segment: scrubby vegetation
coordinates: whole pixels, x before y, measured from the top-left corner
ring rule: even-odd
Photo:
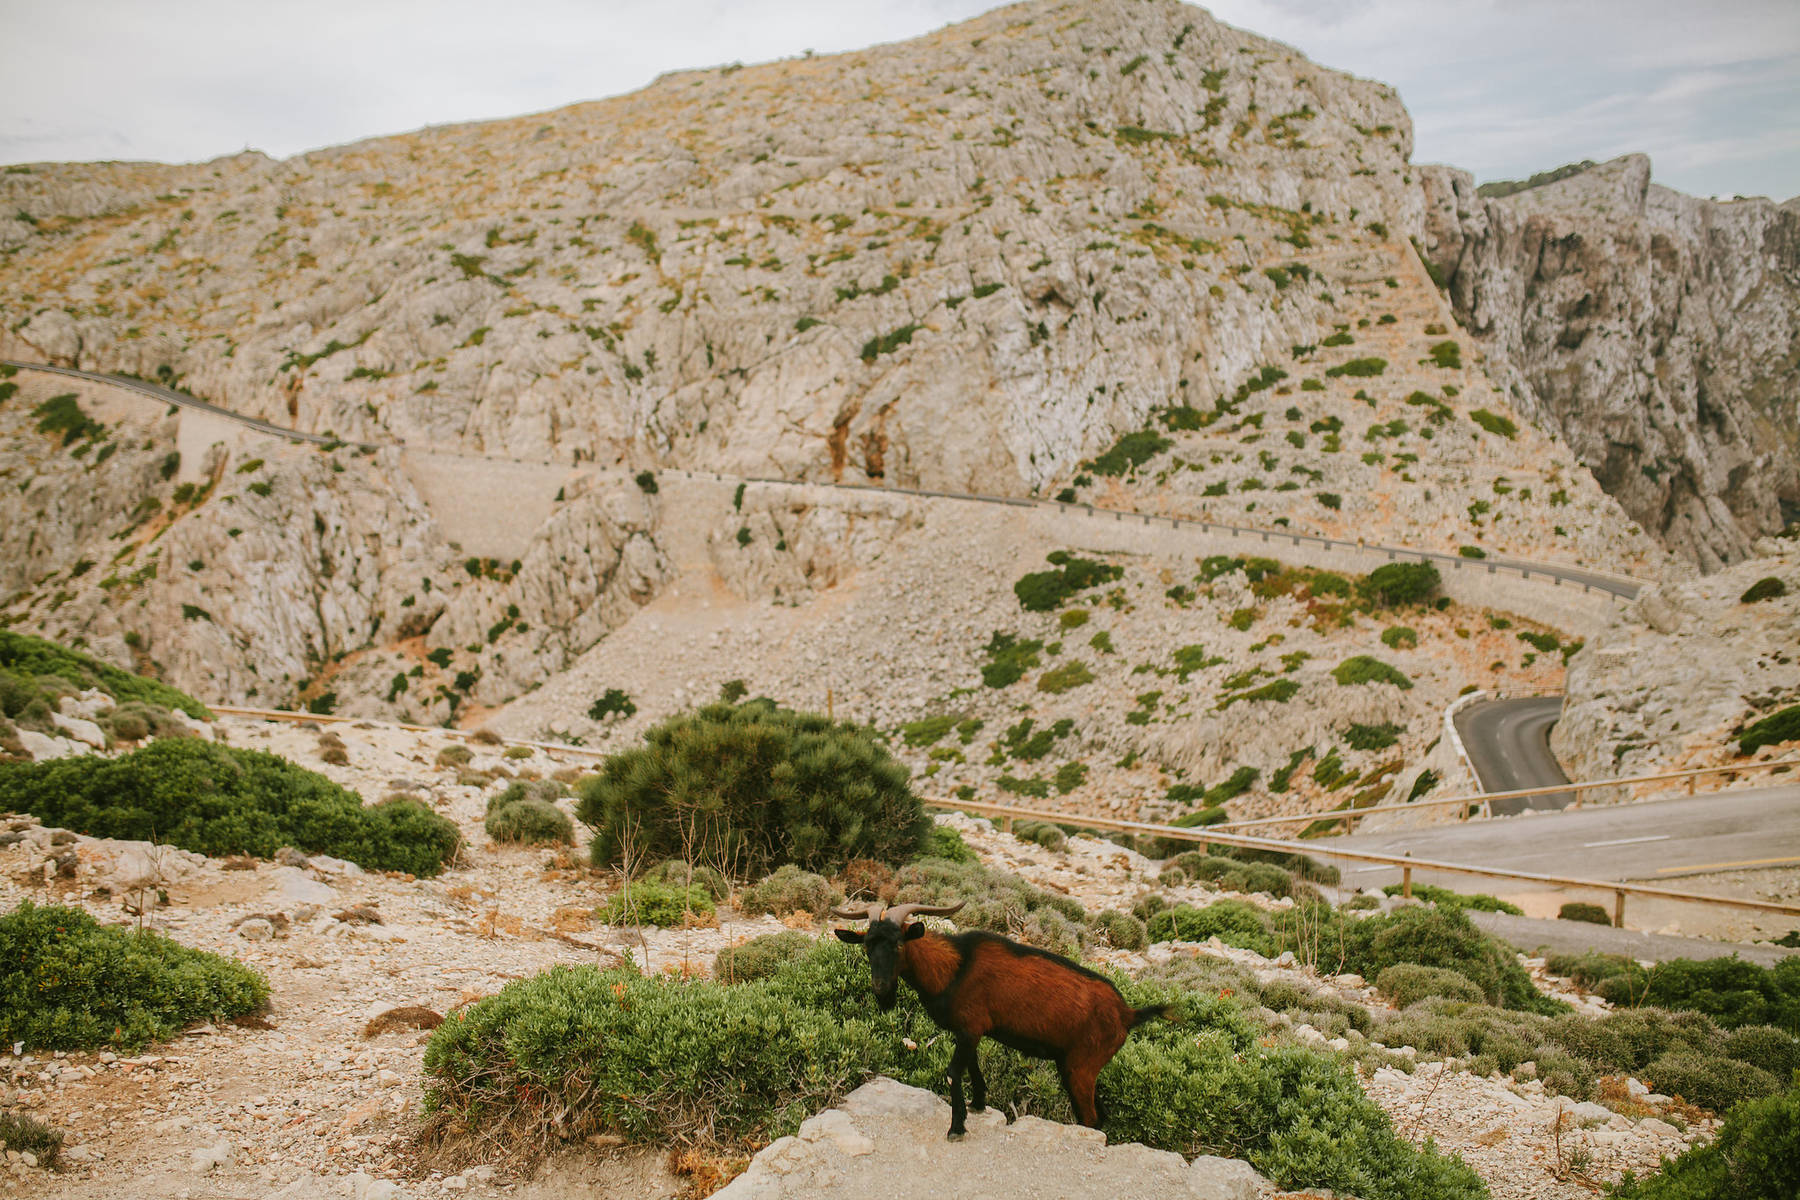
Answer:
[[[795,912],[805,912],[816,918],[823,917],[831,906],[843,902],[844,896],[823,876],[803,870],[791,864],[785,864],[759,882],[740,893],[736,906],[743,915],[771,914],[781,918]]]
[[[710,925],[715,923],[715,905],[709,890],[703,884],[675,885],[646,878],[631,883],[616,893],[600,911],[601,919],[610,925],[643,925],[676,928],[692,925]]]
[[[1741,754],[1750,754],[1765,745],[1776,745],[1793,741],[1800,741],[1800,705],[1793,705],[1780,710],[1745,727],[1739,735],[1739,748]]]
[[[516,781],[490,799],[486,809],[485,830],[496,841],[536,844],[573,844],[573,825],[568,816],[554,805],[554,800],[568,793],[567,786],[551,781],[522,782]]]
[[[784,964],[809,952],[815,945],[814,937],[797,930],[785,930],[778,933],[760,935],[736,946],[726,947],[715,957],[712,974],[714,979],[723,984],[744,983],[768,977]]]
[[[513,984],[437,1030],[426,1052],[427,1098],[435,1133],[462,1131],[545,1142],[553,1135],[543,1113],[565,1113],[559,1133],[615,1132],[638,1142],[712,1143],[745,1150],[795,1130],[800,1121],[878,1073],[929,1089],[946,1074],[951,1045],[928,1020],[910,989],[902,988],[895,1011],[881,1015],[871,1001],[864,957],[824,940],[758,979],[729,986],[646,978],[631,971],[565,967]],[[1139,1141],[1187,1154],[1239,1155],[1286,1188],[1329,1188],[1374,1200],[1465,1200],[1487,1192],[1461,1162],[1405,1144],[1344,1065],[1324,1053],[1288,1045],[1263,1045],[1259,1029],[1214,990],[1185,990],[1167,983],[1121,981],[1131,1004],[1172,1004],[1180,1020],[1140,1028],[1099,1079],[1109,1141]],[[1053,1066],[995,1048],[985,1062],[991,1105],[1066,1122],[1071,1117]]]
[[[1800,1037],[1800,957],[1786,957],[1769,969],[1733,957],[1698,960],[1674,959],[1647,968],[1624,956],[1592,953],[1583,955],[1552,955],[1547,963],[1548,969],[1600,994],[1612,1004],[1624,1006],[1651,1006],[1704,1013],[1725,1028],[1760,1025],[1774,1025]]]
[[[1607,1194],[1615,1200],[1713,1200],[1719,1196],[1738,1200],[1787,1200],[1800,1195],[1800,1084],[1780,1094],[1743,1103],[1729,1112],[1715,1139],[1691,1149],[1674,1160],[1663,1159],[1661,1173],[1639,1181],[1629,1172]]]
[[[19,718],[38,698],[53,706],[60,696],[89,688],[109,693],[119,705],[134,702],[161,710],[180,710],[195,718],[211,720],[211,714],[198,700],[168,685],[119,669],[80,652],[46,640],[0,629],[0,706],[10,718]]]
[[[24,903],[0,920],[0,1043],[22,1042],[26,1049],[80,1050],[107,1047],[133,1052],[149,1042],[169,1039],[191,1024],[258,1012],[266,1006],[270,989],[260,974],[230,958],[185,947],[156,933],[104,927],[80,909]]]
[[[1740,603],[1754,603],[1785,596],[1788,590],[1784,581],[1778,577],[1768,576],[1756,581],[1740,595]]]
[[[457,850],[461,840],[454,824],[413,800],[393,799],[366,808],[355,793],[273,754],[234,748],[198,739],[160,740],[119,758],[80,756],[41,763],[0,765],[0,808],[33,813],[46,823],[97,837],[158,841],[213,856],[246,853],[267,858],[284,845],[345,858],[368,869],[395,870],[422,876],[437,875]]]
[[[19,1154],[32,1153],[40,1167],[53,1169],[57,1166],[65,1136],[63,1132],[23,1113],[0,1111],[0,1149]]]
[[[1014,590],[1023,608],[1034,612],[1050,612],[1081,590],[1120,579],[1124,569],[1116,565],[1074,556],[1064,551],[1054,551],[1046,559],[1057,569],[1046,572],[1029,573],[1015,583]]]
[[[1430,884],[1413,884],[1412,897],[1441,907],[1490,912],[1499,912],[1515,915],[1524,915],[1523,910],[1518,906],[1484,893],[1464,894]],[[1400,895],[1403,889],[1403,884],[1389,884],[1382,890],[1389,896]]]
[[[581,787],[577,818],[594,829],[593,860],[602,865],[675,856],[715,864],[734,873],[755,876],[789,862],[810,870],[832,869],[859,857],[899,864],[919,852],[931,823],[910,788],[906,768],[892,759],[870,731],[816,714],[795,712],[760,698],[737,705],[716,704],[668,720],[646,732],[644,744],[612,756]]]
[[[1333,677],[1341,686],[1349,686],[1372,683],[1388,683],[1406,691],[1413,686],[1411,680],[1396,668],[1371,656],[1357,655],[1345,660],[1332,670]]]
[[[1611,919],[1604,906],[1583,902],[1570,902],[1562,904],[1558,912],[1558,919],[1605,925],[1611,925]]]

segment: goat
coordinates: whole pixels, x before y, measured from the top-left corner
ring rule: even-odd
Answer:
[[[1108,979],[1059,955],[983,931],[938,934],[907,920],[912,915],[951,915],[964,906],[960,903],[945,908],[906,903],[877,912],[877,906],[831,911],[838,919],[869,919],[867,930],[836,929],[839,940],[863,946],[869,959],[874,997],[883,1012],[894,1007],[899,979],[904,979],[920,996],[931,1019],[955,1038],[949,1073],[952,1120],[947,1139],[962,1140],[967,1130],[962,1074],[970,1074],[973,1109],[986,1109],[986,1085],[978,1060],[978,1043],[988,1036],[1025,1055],[1053,1060],[1079,1122],[1097,1128],[1104,1118],[1095,1091],[1097,1075],[1122,1046],[1131,1029],[1149,1019],[1171,1015],[1166,1008],[1132,1008]]]

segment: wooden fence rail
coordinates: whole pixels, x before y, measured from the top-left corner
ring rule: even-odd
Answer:
[[[1041,811],[1006,805],[955,801],[933,801],[932,807],[999,816],[1142,834],[1195,843],[1203,847],[1215,844],[1290,853],[1308,850],[1321,856],[1394,867],[1401,870],[1403,895],[1411,896],[1412,873],[1416,870],[1515,880],[1614,893],[1613,924],[1622,925],[1626,895],[1745,909],[1800,918],[1800,906],[1690,892],[1626,882],[1569,877],[1336,848],[1305,847],[1293,841],[1220,832],[1217,827],[1206,828],[1160,825],[1123,819]]]

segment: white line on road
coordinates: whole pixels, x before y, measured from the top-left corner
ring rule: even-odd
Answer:
[[[1593,842],[1583,844],[1584,848],[1590,848],[1623,845],[1667,840],[1672,836],[1668,834],[1663,834]]]

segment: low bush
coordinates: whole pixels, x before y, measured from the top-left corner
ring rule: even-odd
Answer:
[[[921,857],[936,857],[959,863],[975,862],[979,859],[974,850],[969,847],[957,829],[941,824],[934,824],[927,838],[925,846],[921,852]]]
[[[1277,897],[1293,895],[1294,879],[1290,872],[1272,863],[1240,860],[1229,857],[1189,851],[1172,859],[1172,866],[1181,871],[1190,879],[1212,883],[1220,889],[1248,893],[1264,893]]]
[[[284,845],[343,858],[372,870],[395,870],[422,876],[437,875],[461,844],[455,824],[414,801],[392,800],[365,808],[356,794],[277,756],[196,739],[166,739],[113,759],[83,756],[41,763],[0,765],[0,810],[30,812],[48,824],[99,837],[163,842],[215,857],[241,853],[267,858]]]
[[[83,910],[59,906],[38,906],[26,900],[0,920],[0,1043],[22,1042],[26,1049],[81,1050],[106,1046],[133,1052],[149,1042],[170,1039],[189,1025],[262,1011],[270,991],[263,976],[233,959],[185,947],[159,934],[102,926]]]
[[[1642,1068],[1643,1080],[1658,1091],[1721,1114],[1743,1100],[1772,1095],[1781,1085],[1774,1074],[1753,1063],[1688,1051],[1663,1054]]]
[[[1358,919],[1333,916],[1339,928],[1324,935],[1322,943],[1341,948],[1345,969],[1375,980],[1387,967],[1407,963],[1453,970],[1474,982],[1488,1002],[1502,1007],[1546,1014],[1566,1012],[1568,1005],[1539,993],[1511,947],[1476,928],[1460,908],[1403,908],[1390,913]]]
[[[712,867],[691,863],[675,857],[664,861],[642,875],[643,879],[680,888],[695,886],[703,887],[714,901],[723,901],[731,895],[731,886],[722,873]]]
[[[786,864],[739,894],[736,908],[744,915],[770,914],[780,918],[797,911],[807,912],[816,918],[822,918],[831,907],[844,901],[843,895],[823,876]]]
[[[1029,573],[1014,583],[1014,592],[1025,611],[1042,612],[1052,611],[1080,591],[1119,579],[1123,573],[1123,567],[1094,560],[1080,558],[1058,550],[1046,558],[1056,569],[1052,571]]]
[[[896,903],[922,902],[933,906],[967,902],[955,919],[960,928],[979,928],[1007,935],[1024,927],[1028,918],[1043,910],[1053,910],[1074,923],[1085,922],[1087,913],[1080,903],[1069,897],[1038,888],[1017,876],[975,863],[954,863],[941,859],[926,857],[904,867],[896,874]]]
[[[1673,1160],[1663,1158],[1660,1174],[1639,1180],[1630,1170],[1606,1193],[1614,1200],[1713,1200],[1725,1196],[1737,1200],[1787,1200],[1800,1195],[1800,1086],[1794,1086],[1782,1093],[1746,1102],[1729,1112],[1715,1139],[1692,1147]]]
[[[1647,968],[1624,956],[1589,954],[1585,955],[1553,955],[1546,961],[1549,970],[1596,991],[1614,1005],[1647,1006],[1703,1013],[1727,1029],[1750,1025],[1772,1025],[1800,1036],[1800,957],[1786,957],[1770,969],[1732,957],[1698,960],[1672,959]]]
[[[1066,849],[1067,838],[1064,830],[1054,823],[1028,820],[1016,820],[1013,825],[1012,832],[1015,837],[1038,845],[1054,852],[1060,852]]]
[[[509,783],[507,787],[488,799],[484,815],[490,816],[502,808],[524,800],[534,800],[551,803],[570,794],[569,789],[565,784],[555,780],[539,780],[531,781],[519,780]]]
[[[1340,686],[1350,686],[1373,683],[1387,683],[1407,691],[1413,686],[1411,680],[1403,673],[1389,664],[1367,655],[1357,655],[1345,660],[1332,670],[1331,674]]]
[[[1517,435],[1517,425],[1509,418],[1483,408],[1478,408],[1469,413],[1470,419],[1485,431],[1511,440]]]
[[[1358,583],[1359,598],[1371,608],[1389,608],[1423,604],[1435,597],[1441,585],[1441,577],[1436,567],[1428,563],[1390,563],[1376,569]]]
[[[733,986],[645,977],[624,969],[562,968],[513,984],[439,1027],[425,1053],[429,1136],[481,1133],[493,1144],[548,1146],[554,1137],[606,1132],[653,1144],[709,1142],[745,1152],[795,1130],[801,1121],[879,1073],[925,1088],[941,1087],[952,1047],[905,986],[892,1013],[878,1013],[870,997],[865,956],[828,938],[759,979]],[[1259,1044],[1259,1030],[1215,990],[1185,991],[1164,983],[1120,981],[1129,1003],[1172,1005],[1179,1019],[1138,1029],[1099,1079],[1109,1141],[1137,1141],[1190,1156],[1209,1153],[1242,1157],[1285,1189],[1328,1188],[1374,1200],[1475,1200],[1488,1194],[1475,1175],[1457,1160],[1407,1145],[1341,1062],[1314,1049]],[[1066,1122],[1072,1117],[1054,1067],[995,1046],[984,1055],[990,1105]]]
[[[119,704],[99,718],[98,722],[106,733],[118,742],[139,742],[154,737],[189,737],[191,730],[168,709],[160,705],[139,701],[128,701]]]
[[[1089,928],[1109,945],[1117,949],[1139,951],[1147,948],[1148,942],[1145,923],[1128,913],[1105,908],[1094,913],[1088,919]]]
[[[444,747],[435,757],[435,765],[442,767],[465,766],[472,762],[474,754],[468,746],[461,744],[455,744]]]
[[[1144,430],[1124,435],[1108,450],[1092,461],[1091,470],[1097,475],[1116,476],[1124,475],[1173,445],[1170,440],[1152,431]]]
[[[1480,1002],[1484,998],[1480,987],[1460,973],[1452,970],[1409,963],[1398,963],[1383,970],[1375,981],[1376,990],[1398,1008],[1405,1008],[1422,999],[1437,997],[1459,1001]]]
[[[712,971],[713,978],[723,984],[747,983],[770,976],[783,964],[808,952],[815,944],[815,938],[799,930],[784,930],[780,932],[761,935],[738,945],[724,948],[715,958]]]
[[[0,629],[0,674],[22,682],[48,676],[68,682],[72,690],[98,689],[113,697],[117,704],[137,702],[166,710],[175,708],[197,719],[211,720],[211,713],[198,700],[166,684],[128,672],[51,641]],[[19,715],[8,701],[4,715],[11,717]]]
[[[568,816],[551,804],[537,800],[523,800],[494,811],[485,820],[485,831],[494,841],[535,845],[550,844],[574,844],[573,826]]]
[[[1384,373],[1387,363],[1384,359],[1377,357],[1359,357],[1327,369],[1324,373],[1329,377],[1341,377],[1364,378],[1379,376]]]
[[[1610,926],[1612,922],[1605,908],[1601,905],[1583,902],[1567,902],[1559,908],[1558,919],[1583,922]]]
[[[1521,916],[1525,914],[1520,907],[1485,893],[1464,894],[1430,884],[1415,884],[1412,888],[1412,895],[1416,899],[1439,906],[1467,910],[1504,913]],[[1390,896],[1400,895],[1403,889],[1403,884],[1391,884],[1384,887],[1383,892]]]
[[[1784,580],[1770,575],[1756,581],[1740,595],[1740,603],[1754,603],[1785,596],[1788,590]]]
[[[1148,921],[1147,936],[1151,943],[1175,940],[1197,942],[1216,936],[1225,944],[1271,956],[1279,952],[1261,909],[1242,901],[1221,900],[1202,908],[1181,904],[1156,912]]]
[[[1792,705],[1776,712],[1744,728],[1739,737],[1739,749],[1742,754],[1751,754],[1764,745],[1777,745],[1789,742],[1800,741],[1800,705]]]
[[[711,924],[716,909],[710,894],[704,886],[697,884],[685,888],[649,880],[637,880],[614,895],[600,911],[601,920],[610,925],[649,925],[669,928]]]
[[[909,786],[907,769],[892,759],[870,731],[816,714],[794,712],[759,698],[736,706],[717,704],[663,722],[646,733],[645,744],[612,756],[581,787],[577,817],[595,830],[592,855],[596,864],[681,855],[685,848],[740,873],[760,874],[789,861],[808,870],[832,870],[857,857],[899,864],[920,851],[932,824]]]

